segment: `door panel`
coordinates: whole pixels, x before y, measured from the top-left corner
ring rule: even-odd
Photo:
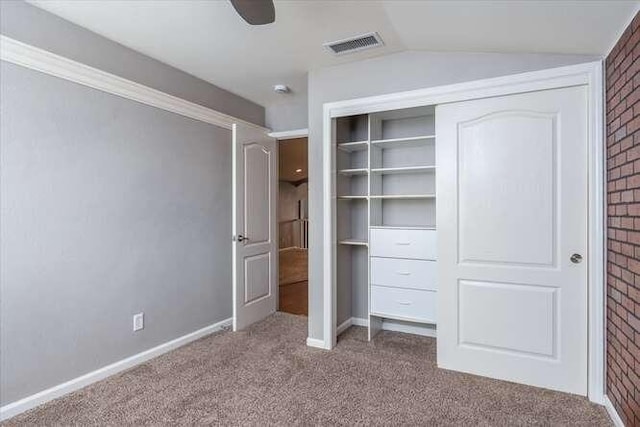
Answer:
[[[541,114],[529,111],[511,111],[492,113],[475,120],[459,123],[459,166],[460,262],[547,265],[554,264],[555,235],[557,184],[556,179],[557,155],[554,137],[556,133],[555,114]],[[487,232],[492,236],[491,246],[486,244]],[[536,239],[527,239],[530,232],[536,234]],[[479,228],[477,224],[486,224],[487,228]],[[522,245],[523,239],[527,240],[528,245]],[[500,222],[493,221],[494,218],[501,218]]]
[[[270,268],[271,262],[269,252],[257,255],[248,257],[245,258],[245,278],[244,282],[245,290],[245,304],[251,303],[261,298],[270,297],[271,291],[269,281],[263,279],[270,277]]]
[[[241,125],[233,125],[233,159],[234,165],[233,188],[233,270],[233,324],[234,330],[239,330],[275,312],[277,300],[277,220],[276,216],[277,154],[275,140],[267,136],[262,129]]]
[[[269,213],[270,203],[269,197],[271,184],[268,177],[274,172],[270,170],[271,158],[274,153],[268,150],[260,143],[243,144],[244,156],[245,188],[251,191],[245,191],[245,212],[244,219],[245,225],[244,229],[247,236],[251,235],[251,239],[248,244],[256,244],[270,241],[270,217]]]
[[[445,368],[585,395],[587,390],[587,264],[570,262],[571,254],[578,253],[587,259],[587,96],[585,86],[567,88],[447,104],[437,107],[436,118],[438,180],[437,184],[438,274],[438,366]]]
[[[551,357],[556,356],[555,345],[557,337],[557,289],[551,287],[459,280],[459,305],[462,315],[460,321],[460,346],[475,346],[489,350],[500,350],[509,351],[515,354],[533,354]],[[487,316],[487,307],[491,307],[491,316]]]

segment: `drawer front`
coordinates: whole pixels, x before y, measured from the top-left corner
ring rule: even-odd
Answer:
[[[377,257],[384,257],[416,259],[436,260],[436,230],[391,229],[371,229],[371,255]]]
[[[427,323],[436,323],[436,307],[437,293],[433,291],[393,288],[376,286],[371,286],[371,311],[373,315],[377,315],[410,320],[419,321]]]
[[[436,263],[435,261],[388,258],[375,258],[374,256],[371,260],[371,283],[374,285],[382,285],[394,287],[429,290],[436,290]]]

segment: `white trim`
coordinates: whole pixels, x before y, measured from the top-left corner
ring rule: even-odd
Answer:
[[[606,408],[607,412],[611,419],[613,423],[616,427],[625,427],[625,426],[621,418],[617,412],[613,404],[607,395],[605,395],[603,399],[603,404]]]
[[[531,72],[454,84],[355,99],[323,104],[325,108],[329,110],[332,118],[344,116],[433,105],[519,93],[588,84],[588,76],[592,72],[594,63],[587,63]]]
[[[233,123],[239,123],[269,131],[267,129],[237,118],[191,102],[95,68],[13,39],[1,34],[0,39],[0,59],[21,66],[128,99],[167,111],[227,129],[231,129]]]
[[[325,344],[323,340],[316,339],[308,337],[306,341],[306,346],[322,349],[329,350],[330,348],[325,347]]]
[[[437,332],[435,325],[422,324],[397,321],[389,319],[383,319],[382,324],[382,330],[392,331],[411,334],[423,336],[428,337],[436,338]]]
[[[270,132],[268,135],[278,140],[285,140],[299,138],[308,137],[309,132],[307,127],[303,129],[298,129],[286,131],[282,131]]]
[[[592,71],[588,74],[589,132],[588,167],[588,249],[588,341],[588,396],[592,402],[602,404],[605,392],[605,304],[606,298],[605,271],[606,261],[605,238],[606,204],[605,196],[606,184],[606,163],[604,143],[604,98],[603,69],[602,62],[593,62]]]
[[[335,167],[332,155],[332,118],[343,116],[439,104],[579,85],[587,85],[589,89],[589,192],[589,253],[588,257],[589,317],[588,321],[589,345],[588,395],[590,400],[600,404],[603,400],[604,390],[604,232],[604,141],[603,79],[601,62],[587,63],[514,75],[417,90],[323,104],[323,270],[324,274],[323,293],[323,339],[325,348],[332,348],[335,344],[336,269],[334,257],[335,245],[334,231],[336,210],[335,183],[333,178]]]
[[[352,326],[352,322],[353,318],[346,319],[343,323],[338,326],[336,330],[336,334],[339,335]]]
[[[418,335],[429,337],[436,337],[436,330],[425,325],[419,324],[411,324],[407,322],[402,322],[384,319],[382,323],[382,329],[385,330]],[[368,319],[353,317],[348,319],[339,326],[337,328],[337,334],[339,335],[351,326],[356,326],[369,327]]]
[[[336,329],[337,315],[337,271],[334,258],[337,250],[336,226],[337,222],[336,195],[336,181],[334,177],[336,170],[336,162],[333,147],[334,125],[332,121],[330,104],[323,104],[323,178],[322,182],[323,188],[323,275],[324,279],[323,290],[323,339],[325,348],[331,349],[336,345],[337,337]]]
[[[369,319],[352,317],[350,320],[351,320],[352,327],[353,326],[357,326],[368,327],[369,325],[369,321],[367,320]]]
[[[77,390],[115,374],[145,362],[177,348],[183,346],[200,338],[223,329],[231,325],[233,319],[229,318],[221,321],[152,348],[93,371],[81,376],[6,405],[0,408],[0,421],[6,420],[18,414],[54,399]]]

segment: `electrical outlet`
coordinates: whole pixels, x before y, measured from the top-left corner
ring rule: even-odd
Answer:
[[[133,316],[133,332],[138,331],[143,329],[144,327],[144,313],[138,313]]]

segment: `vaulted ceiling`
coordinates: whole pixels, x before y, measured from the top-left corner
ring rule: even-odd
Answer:
[[[585,54],[605,55],[638,6],[638,1],[608,0],[541,0],[519,1],[493,0],[438,1],[394,0],[375,1],[361,0],[276,0],[276,23],[265,26],[249,26],[238,16],[228,1],[178,0],[29,0],[35,5],[104,36],[265,106],[282,100],[283,96],[306,96],[306,73],[312,69],[405,50],[544,53]],[[384,39],[385,47],[336,58],[323,48],[322,43],[376,30]],[[288,84],[294,92],[289,95],[273,94],[272,86],[279,83]]]

